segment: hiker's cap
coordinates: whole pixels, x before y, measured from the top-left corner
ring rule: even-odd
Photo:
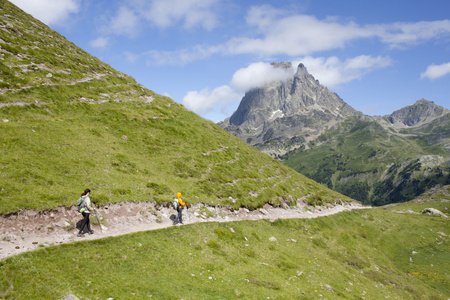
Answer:
[[[179,192],[177,192],[176,196],[177,198],[181,198],[181,193]]]

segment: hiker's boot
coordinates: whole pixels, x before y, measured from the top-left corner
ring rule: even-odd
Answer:
[[[84,234],[80,233],[79,234],[78,232],[77,237],[84,237]]]

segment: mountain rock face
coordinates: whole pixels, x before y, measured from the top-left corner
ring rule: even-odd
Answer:
[[[448,110],[442,107],[438,106],[431,102],[425,99],[421,99],[414,104],[401,109],[396,111],[390,115],[384,118],[392,124],[398,127],[404,127],[419,126],[428,123],[441,116],[448,113]]]
[[[229,118],[220,124],[221,127],[260,150],[273,156],[284,154],[318,137],[325,128],[341,121],[350,116],[362,115],[343,101],[340,97],[323,86],[308,73],[304,65],[300,63],[294,76],[289,80],[282,82],[274,82],[263,88],[254,89],[246,93],[235,113]],[[291,68],[291,63],[272,63],[275,68]]]
[[[308,73],[304,65],[300,64],[295,75],[285,82],[274,82],[264,87],[247,92],[235,113],[219,125],[231,133],[262,151],[276,158],[301,173],[344,194],[367,204],[381,205],[393,202],[407,201],[433,187],[450,183],[450,111],[423,98],[410,106],[398,110],[387,116],[366,116],[347,105],[340,97],[323,86]],[[291,68],[288,63],[279,63],[273,67]]]

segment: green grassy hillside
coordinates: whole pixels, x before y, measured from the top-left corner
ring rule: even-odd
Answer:
[[[382,205],[393,202],[401,202],[410,200],[432,187],[438,185],[450,184],[450,175],[449,154],[442,145],[450,136],[448,128],[450,124],[450,116],[447,115],[435,121],[417,128],[403,129],[400,133],[384,128],[374,120],[362,118],[350,118],[341,124],[328,130],[310,145],[309,149],[302,148],[289,153],[281,159],[284,163],[301,173],[331,188],[366,204],[377,205]],[[434,134],[427,136],[430,131]]]
[[[283,201],[292,202],[305,195],[319,196],[325,201],[334,201],[346,198],[306,178],[233,137],[212,123],[204,120],[168,99],[157,96],[151,104],[135,103],[108,103],[97,105],[79,103],[69,104],[55,104],[39,107],[35,105],[3,108],[0,112],[1,117],[8,118],[8,122],[1,123],[2,155],[0,159],[1,169],[1,212],[9,212],[25,208],[41,209],[73,204],[79,194],[86,186],[93,190],[92,197],[99,203],[126,201],[148,201],[169,202],[176,191],[182,191],[187,200],[236,207],[245,206],[250,208],[259,207],[268,202],[278,206]]]
[[[146,201],[169,202],[177,191],[183,192],[185,200],[223,206],[256,208],[268,203],[275,205],[292,204],[302,197],[311,204],[351,200],[308,179],[235,138],[214,124],[201,118],[170,99],[156,94],[140,85],[132,78],[113,69],[79,48],[40,22],[5,0],[0,0],[0,70],[1,74],[0,115],[0,213],[9,213],[24,209],[43,209],[73,205],[81,192],[86,188],[92,189],[92,198],[99,204],[123,201]]]
[[[4,0],[0,0],[0,65],[2,90],[0,96],[0,213],[9,213],[24,209],[46,209],[62,205],[71,206],[85,187],[93,189],[92,198],[99,204],[121,201],[153,201],[168,203],[176,191],[182,191],[186,200],[224,206],[256,208],[266,203],[277,205],[292,204],[302,197],[311,204],[351,200],[312,181],[247,145],[210,122],[199,117],[168,98],[157,95],[141,86],[129,77],[100,62]],[[84,299],[235,299],[296,299],[381,299],[447,299],[450,292],[449,271],[448,218],[419,214],[424,203],[406,203],[394,207],[353,211],[318,219],[202,223],[94,240],[47,247],[0,260],[0,299],[61,299],[70,293]],[[429,204],[448,214],[448,197],[438,195],[435,202]],[[398,213],[409,208],[415,213]]]
[[[447,218],[420,214],[423,207],[436,207],[448,215],[449,187],[446,195],[435,195],[432,202],[423,203],[409,202],[390,208],[378,208],[352,211],[315,219],[245,221],[226,223],[201,223],[92,241],[45,247],[0,261],[0,297],[7,299],[60,299],[69,294],[86,299],[278,299],[447,299],[450,293],[449,224]]]

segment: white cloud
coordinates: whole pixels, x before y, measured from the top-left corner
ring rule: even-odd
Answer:
[[[103,31],[110,34],[121,35],[128,36],[126,37],[132,38],[136,37],[139,31],[139,21],[140,23],[139,17],[134,11],[125,6],[121,6],[117,12],[117,14],[109,20],[108,24],[103,27]]]
[[[368,30],[375,32],[380,37],[381,41],[390,45],[391,47],[400,48],[425,42],[432,39],[435,39],[450,35],[450,20],[443,20],[439,21],[424,21],[413,23],[399,23],[376,25],[368,27]]]
[[[90,44],[92,47],[97,48],[104,48],[108,45],[109,39],[108,37],[100,37],[96,39],[91,41]]]
[[[184,27],[189,29],[198,26],[202,27],[208,30],[214,29],[217,25],[217,16],[213,10],[214,5],[220,1],[218,0],[152,0],[150,5],[144,13],[145,18],[159,27],[163,27],[163,28],[172,26],[179,22],[184,22]]]
[[[227,51],[232,54],[255,53],[268,55],[277,54],[286,54],[291,56],[306,55],[314,52],[344,47],[346,43],[354,39],[369,36],[366,32],[356,24],[352,22],[345,24],[341,24],[334,20],[318,20],[315,16],[301,15],[291,15],[285,16],[280,10],[274,9],[269,6],[261,6],[259,7],[253,7],[249,12],[247,18],[248,25],[256,27],[260,36],[259,38],[252,38],[244,37],[231,39],[227,44]]]
[[[61,24],[69,18],[70,14],[76,13],[80,10],[79,4],[79,0],[38,0],[40,1],[32,0],[9,0],[14,4],[23,10],[44,23],[48,25],[57,24]]]
[[[276,68],[268,63],[261,62],[257,63],[254,63],[247,67],[237,70],[232,77],[231,84],[236,91],[244,93],[249,90],[255,88],[261,87],[269,83],[276,81],[284,81],[293,76],[293,69]]]
[[[187,108],[201,115],[208,115],[215,111],[214,118],[219,118],[223,119],[231,115],[242,98],[245,92],[251,89],[263,86],[271,82],[285,80],[293,76],[294,72],[292,68],[287,69],[277,68],[268,63],[260,62],[249,65],[248,67],[237,70],[232,77],[230,85],[221,86],[211,91],[207,88],[200,91],[189,91],[182,101]]]
[[[247,24],[257,29],[260,37],[241,37],[231,39],[227,44],[227,52],[233,54],[256,53],[266,55],[285,54],[290,56],[307,55],[315,52],[335,49],[345,47],[349,42],[361,39],[379,38],[381,42],[393,47],[403,47],[450,35],[450,20],[409,23],[377,24],[375,25],[361,26],[353,22],[339,22],[339,18],[329,18],[320,20],[313,16],[305,15],[292,15],[266,5],[252,7],[248,13]]]
[[[450,62],[439,65],[432,65],[428,66],[425,72],[421,73],[421,79],[426,78],[428,78],[432,80],[442,77],[448,74],[450,74]]]
[[[342,22],[338,17],[321,19],[308,15],[294,14],[265,5],[252,7],[248,12],[246,20],[249,29],[256,33],[252,36],[233,37],[221,45],[209,47],[216,50],[207,52],[206,55],[195,55],[197,48],[193,47],[188,50],[181,50],[169,53],[172,57],[178,54],[190,53],[191,61],[197,60],[216,53],[220,53],[229,55],[244,54],[259,55],[263,57],[278,55],[286,55],[291,57],[307,55],[322,51],[344,48],[350,43],[361,40],[368,39],[377,40],[381,43],[387,45],[391,48],[402,48],[450,36],[450,20],[434,21],[424,21],[413,23],[403,23],[377,24],[362,26],[354,22]],[[208,47],[202,46],[202,50]],[[182,59],[177,61],[186,61]]]
[[[190,91],[184,96],[182,101],[185,106],[189,109],[199,114],[206,114],[212,111],[217,111],[228,112],[229,107],[231,103],[241,100],[242,94],[238,93],[229,86],[225,85],[214,89],[215,90],[210,91],[209,89],[204,89],[200,91]]]
[[[189,91],[183,99],[183,103],[186,107],[199,114],[204,116],[210,114],[215,111],[221,111],[224,117],[230,116],[245,93],[254,88],[262,87],[274,81],[283,81],[292,77],[297,69],[298,63],[303,63],[307,68],[310,73],[324,85],[330,88],[353,80],[362,78],[364,75],[376,69],[385,67],[391,65],[391,59],[388,57],[375,57],[363,55],[342,61],[336,57],[323,58],[305,57],[292,63],[295,68],[277,68],[268,63],[262,62],[254,63],[245,68],[237,70],[233,75],[230,84],[222,86],[211,91],[208,88],[201,91]],[[229,112],[225,114],[222,112]]]
[[[360,79],[366,74],[377,69],[386,67],[392,64],[392,61],[390,57],[381,57],[383,56],[374,57],[366,55],[363,55],[342,61],[338,58],[333,56],[328,58],[320,57],[316,58],[308,56],[303,58],[293,64],[297,65],[302,62],[307,68],[309,73],[311,74],[323,84],[329,88],[333,88],[341,84],[349,82],[353,80]]]
[[[131,38],[137,37],[142,31],[146,22],[161,28],[165,28],[175,26],[182,22],[184,29],[191,29],[197,27],[201,27],[207,30],[213,30],[218,24],[218,19],[216,11],[216,5],[222,0],[130,0],[123,1],[121,6],[114,12],[113,16],[105,17],[105,16],[98,18],[105,20],[101,30],[104,33],[114,35],[122,35]],[[182,55],[186,51],[192,50],[181,50],[173,53]],[[164,52],[154,54],[157,56],[165,56]],[[66,1],[81,1],[79,0],[63,0]],[[194,50],[199,50],[199,47],[194,47]],[[169,61],[166,58],[162,61]],[[30,0],[21,0],[24,1],[32,1]]]

